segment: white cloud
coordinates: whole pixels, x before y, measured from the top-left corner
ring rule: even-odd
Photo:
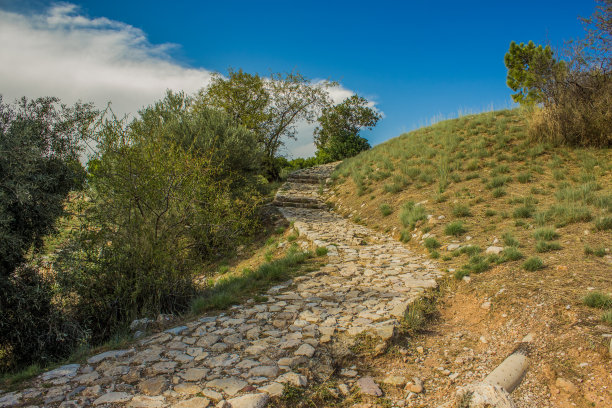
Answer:
[[[106,18],[91,18],[83,15],[77,6],[67,3],[56,4],[37,14],[21,14],[0,9],[0,91],[6,103],[22,96],[33,98],[41,96],[58,96],[64,103],[71,104],[77,101],[92,102],[100,108],[104,108],[108,102],[112,102],[112,109],[117,115],[134,114],[141,108],[164,96],[166,89],[182,90],[190,94],[209,84],[212,71],[202,68],[191,68],[180,65],[170,57],[169,51],[177,45],[170,44],[151,44],[143,31],[128,24]],[[313,139],[314,124],[298,123],[297,140],[288,140],[283,151],[289,158],[313,156],[315,150]],[[336,104],[355,93],[338,84],[329,90],[332,99]]]
[[[166,89],[183,90],[189,93],[194,92],[208,83],[211,72],[205,69],[188,68],[173,62],[167,53],[173,46],[169,44],[152,45],[141,30],[127,24],[103,18],[89,18],[79,14],[78,8],[71,4],[60,4],[51,7],[41,14],[26,15],[0,10],[0,42],[3,46],[0,55],[0,91],[7,102],[24,95],[29,97],[48,96],[57,96],[67,103],[72,103],[78,100],[90,101],[103,108],[111,100],[113,109],[117,114],[133,113],[163,96]]]

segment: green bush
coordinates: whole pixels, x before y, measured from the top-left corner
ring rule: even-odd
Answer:
[[[524,269],[528,271],[535,271],[543,268],[544,267],[544,263],[540,258],[536,257],[531,257],[523,263],[523,269]]]
[[[536,251],[541,253],[544,252],[559,250],[561,249],[561,245],[557,242],[539,241],[536,244]]]
[[[599,217],[595,222],[595,227],[597,231],[611,230],[612,228],[612,217]]]
[[[418,205],[411,201],[404,203],[401,209],[399,216],[401,222],[403,226],[412,229],[414,229],[418,221],[425,220],[427,216],[425,207],[421,205]]]
[[[42,248],[44,237],[56,230],[56,221],[64,212],[65,201],[71,191],[82,187],[85,180],[85,172],[79,160],[81,142],[89,137],[89,128],[98,115],[89,105],[77,104],[72,108],[61,106],[57,98],[41,98],[29,101],[23,98],[14,105],[4,104],[0,96],[0,372],[16,369],[35,362],[44,364],[54,359],[64,357],[85,337],[84,332],[69,314],[64,314],[58,306],[54,284],[32,267],[25,266],[26,255]]]
[[[454,217],[468,217],[472,215],[470,209],[467,205],[459,204],[454,206],[452,212]]]
[[[327,255],[328,251],[328,249],[327,248],[323,246],[320,246],[316,248],[315,252],[317,256],[321,257]]]
[[[402,229],[400,233],[400,241],[404,243],[405,243],[409,242],[412,236],[410,231],[405,229]]]
[[[534,232],[533,236],[538,240],[544,240],[549,241],[558,238],[558,234],[554,229],[550,228],[539,228]]]
[[[384,217],[389,216],[393,211],[391,207],[388,204],[384,203],[379,206],[379,209],[381,213]]]
[[[461,221],[455,221],[446,225],[444,230],[446,235],[457,236],[464,234],[467,230]]]
[[[522,259],[524,257],[522,253],[515,247],[511,246],[504,249],[501,254],[500,262],[514,261]]]
[[[75,298],[73,308],[78,321],[87,325],[94,342],[102,341],[110,334],[133,319],[163,313],[178,313],[187,309],[195,292],[193,276],[202,261],[215,259],[230,251],[257,228],[256,210],[261,198],[256,186],[257,178],[252,173],[259,162],[256,155],[248,153],[254,143],[253,135],[236,125],[223,114],[205,109],[192,110],[186,97],[169,93],[166,98],[141,112],[141,117],[128,125],[118,120],[107,120],[98,131],[98,156],[89,163],[89,201],[84,228],[63,253],[58,266],[58,282],[66,297]],[[236,156],[243,156],[243,162]]]
[[[441,245],[439,241],[434,237],[429,237],[424,240],[424,245],[427,249],[432,250],[439,248],[440,248]]]
[[[592,291],[583,298],[583,303],[588,306],[591,307],[603,309],[612,308],[612,297],[604,293],[597,291]]]

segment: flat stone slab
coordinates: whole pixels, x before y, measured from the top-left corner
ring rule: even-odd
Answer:
[[[108,404],[117,403],[121,403],[130,401],[134,397],[126,392],[111,392],[106,394],[105,394],[98,398],[92,403],[95,405]]]
[[[260,393],[258,394],[248,394],[239,397],[233,398],[227,401],[232,408],[261,408],[265,407],[269,399],[269,395],[264,393]]]
[[[380,388],[375,382],[372,377],[364,377],[360,378],[357,382],[357,386],[359,387],[361,393],[364,394],[379,397],[383,394]]]

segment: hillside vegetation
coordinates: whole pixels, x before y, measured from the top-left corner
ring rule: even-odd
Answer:
[[[395,233],[401,240],[426,247],[433,258],[438,258],[456,270],[459,277],[486,270],[491,265],[505,261],[514,262],[519,270],[525,258],[536,256],[551,266],[570,261],[604,266],[606,262],[596,258],[603,248],[610,247],[612,223],[612,203],[610,150],[557,147],[531,142],[526,136],[526,124],[518,110],[507,110],[463,117],[402,135],[342,163],[334,175],[341,182],[335,203],[342,212],[350,212],[354,220]],[[504,251],[495,256],[483,256],[488,246],[505,247]],[[452,243],[461,245],[456,250]]]
[[[342,163],[335,172],[335,189],[329,199],[340,213],[368,226],[391,233],[417,251],[425,253],[449,271],[451,290],[440,298],[439,320],[434,320],[422,337],[411,338],[407,346],[418,362],[419,352],[412,350],[418,345],[431,350],[425,364],[415,363],[413,368],[430,381],[429,393],[418,400],[426,406],[441,402],[455,386],[436,369],[442,366],[466,379],[476,374],[470,364],[454,364],[449,356],[460,355],[467,349],[480,350],[485,356],[494,349],[497,357],[484,359],[479,363],[491,369],[513,350],[514,343],[531,331],[536,335],[533,362],[525,385],[519,389],[517,398],[535,402],[551,401],[562,407],[562,401],[579,406],[590,406],[591,402],[612,398],[600,390],[609,385],[608,334],[611,326],[612,260],[612,165],[610,149],[556,147],[531,141],[528,136],[528,124],[520,110],[504,110],[462,117],[404,134]],[[561,393],[549,399],[558,377],[569,378],[575,385],[585,381],[576,394]],[[367,364],[410,371],[412,366],[400,367],[393,353],[372,359]],[[488,344],[478,341],[478,335],[488,339]]]

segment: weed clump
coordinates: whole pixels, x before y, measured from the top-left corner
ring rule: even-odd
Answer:
[[[446,225],[445,230],[444,230],[446,235],[455,236],[459,236],[467,232],[467,229],[466,229],[461,221],[456,221],[450,223]]]
[[[535,271],[543,268],[544,267],[544,263],[541,258],[537,257],[531,257],[523,263],[523,269],[527,271]]]
[[[403,226],[412,229],[414,229],[418,221],[425,220],[427,217],[426,211],[424,206],[416,204],[411,201],[407,201],[402,207],[399,216],[401,222]]]
[[[612,298],[610,295],[597,291],[592,291],[583,298],[583,303],[587,306],[595,308],[603,309],[612,308]]]

